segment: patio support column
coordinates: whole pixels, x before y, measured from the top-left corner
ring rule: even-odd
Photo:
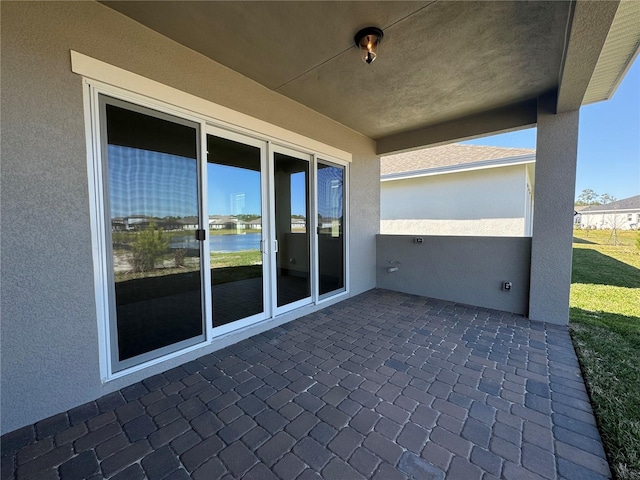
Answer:
[[[571,277],[573,219],[577,153],[578,124],[579,114],[577,110],[559,114],[555,114],[556,95],[549,95],[540,98],[538,104],[533,231],[531,250],[531,258],[529,319],[563,325],[567,325],[569,318],[569,300]]]

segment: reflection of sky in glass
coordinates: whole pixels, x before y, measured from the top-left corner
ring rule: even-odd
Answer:
[[[182,217],[198,215],[197,174],[196,160],[169,154],[115,145],[108,145],[109,176],[111,217],[125,217],[136,215],[159,217]],[[207,163],[209,215],[261,214],[261,196],[260,173],[252,170],[230,166]],[[342,188],[331,188],[332,180],[342,180],[342,169],[330,167],[318,170],[320,215],[329,216],[342,211]],[[306,216],[306,173],[301,172],[291,175],[292,214]]]
[[[209,200],[208,207],[210,215],[228,215],[251,214],[261,215],[260,203],[261,198],[260,181],[260,172],[237,167],[208,163],[207,168],[208,196]]]
[[[223,165],[208,163],[208,192],[209,202],[208,206],[210,215],[227,215],[250,214],[261,215],[260,173],[253,170]],[[291,175],[292,214],[306,216],[306,189],[305,184],[306,176],[304,172]]]
[[[317,173],[318,177],[318,212],[322,217],[329,218],[338,218],[342,216],[343,202],[343,190],[342,186],[343,172],[342,168],[324,167],[318,169]]]
[[[111,217],[125,217],[133,215],[142,215],[158,217],[182,217],[198,215],[197,168],[196,160],[169,154],[114,145],[108,145],[109,176],[111,211]]]
[[[303,215],[306,219],[306,188],[305,184],[306,180],[306,172],[299,172],[291,175],[291,215]]]

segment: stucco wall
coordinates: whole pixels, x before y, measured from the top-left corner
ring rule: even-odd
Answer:
[[[377,287],[387,289],[526,315],[528,308],[531,238],[424,236],[421,244],[415,242],[415,237],[406,235],[378,235],[377,240]],[[501,288],[504,281],[512,282],[512,291],[506,292]],[[397,267],[398,271],[388,272],[390,267]]]
[[[379,169],[374,142],[136,23],[96,2],[1,2],[2,103],[2,240],[2,346],[1,350],[2,432],[6,432],[85,402],[174,365],[207,353],[205,349],[104,385],[100,384],[97,329],[94,297],[86,151],[81,78],[71,72],[69,49],[73,50],[352,153],[351,188],[351,290],[354,295],[375,286],[375,236],[379,227]]]
[[[525,232],[526,166],[521,165],[394,180],[381,182],[381,233],[391,234],[514,236],[523,236]]]

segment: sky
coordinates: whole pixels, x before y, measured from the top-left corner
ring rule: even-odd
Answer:
[[[591,189],[599,195],[606,193],[619,200],[640,194],[640,56],[635,61],[611,99],[582,107],[580,111],[576,181],[576,199],[584,189]],[[466,144],[526,148],[535,148],[536,140],[536,128],[462,142]]]

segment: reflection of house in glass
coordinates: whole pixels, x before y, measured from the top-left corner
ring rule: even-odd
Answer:
[[[198,218],[194,216],[184,217],[170,217],[160,218],[143,215],[133,215],[126,217],[115,217],[111,219],[112,232],[137,231],[144,230],[148,228],[151,221],[155,223],[155,227],[166,231],[185,230],[196,230],[198,227]]]
[[[342,232],[342,216],[336,217],[331,217],[318,215],[318,233],[332,234],[332,236],[339,236]]]
[[[142,215],[133,215],[126,217],[115,217],[111,219],[112,227],[112,231],[132,231],[143,230],[147,228],[151,220],[154,220],[153,217]],[[162,226],[160,221],[156,220],[156,226]]]
[[[174,230],[178,229],[187,230],[195,230],[199,228],[198,223],[198,217],[192,216],[181,218],[177,220],[179,226],[175,227],[166,221],[161,220],[158,226],[162,226],[166,230]]]
[[[211,215],[209,218],[209,229],[214,230],[262,230],[262,217],[253,218],[246,220],[242,220],[233,215]],[[306,229],[306,220],[303,218],[291,218],[291,229],[300,231]],[[239,215],[244,218],[252,216],[250,215]]]
[[[293,218],[292,216],[291,221],[291,230],[294,231],[305,231],[306,229],[306,219],[304,218]]]
[[[252,229],[256,229],[261,230],[262,228],[262,218],[256,218],[245,222],[247,228]]]
[[[218,230],[234,230],[238,228],[238,219],[232,216],[213,215],[209,217],[209,229]]]

